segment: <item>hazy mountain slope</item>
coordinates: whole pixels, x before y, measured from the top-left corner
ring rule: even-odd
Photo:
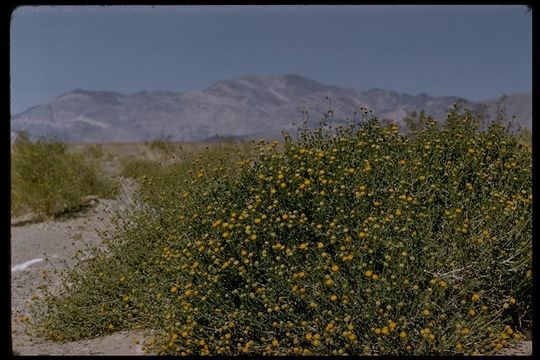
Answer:
[[[409,112],[423,109],[437,118],[444,119],[447,111],[459,97],[432,97],[424,94],[411,95],[378,89],[363,91],[348,88],[324,85],[310,79],[296,75],[278,76],[250,76],[217,82],[205,90],[180,93],[161,91],[148,92],[142,91],[128,95],[115,92],[75,90],[60,96],[50,103],[33,107],[11,117],[11,131],[18,132],[25,129],[33,137],[50,137],[69,142],[130,142],[169,138],[178,141],[199,141],[212,139],[215,135],[241,138],[254,137],[279,138],[282,130],[294,130],[292,123],[303,123],[302,109],[309,112],[309,126],[315,126],[329,107],[326,97],[330,98],[335,111],[334,122],[343,122],[361,107],[368,107],[379,117],[400,121]],[[505,104],[509,115],[516,114],[519,121],[530,129],[532,121],[532,96],[527,94],[509,95]],[[490,100],[486,102],[492,114],[497,100]],[[471,107],[477,107],[478,103],[466,102]]]

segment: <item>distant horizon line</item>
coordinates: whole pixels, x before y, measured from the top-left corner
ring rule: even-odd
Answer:
[[[343,88],[344,89],[350,89],[361,92],[382,91],[386,91],[396,93],[401,95],[420,96],[424,95],[429,97],[436,98],[454,97],[471,102],[483,102],[497,100],[505,96],[514,95],[519,95],[532,96],[532,92],[525,91],[501,93],[498,97],[492,97],[481,100],[471,100],[459,95],[433,95],[424,91],[416,93],[411,93],[393,90],[385,88],[374,87],[364,90],[347,86],[336,85],[323,83],[319,81],[303,75],[289,73],[285,73],[280,75],[264,74],[251,74],[233,78],[227,78],[220,80],[214,82],[208,86],[202,89],[184,90],[148,90],[144,89],[131,92],[124,92],[116,90],[95,89],[77,87],[72,90],[60,94],[52,98],[49,103],[63,96],[77,92],[111,93],[126,96],[131,96],[140,93],[163,93],[182,94],[191,92],[204,91],[220,83],[251,78],[274,78],[297,77],[316,83],[322,86]],[[10,106],[10,116],[18,115],[38,106],[41,106],[49,102],[39,104],[33,105],[15,113],[11,113],[11,103]]]

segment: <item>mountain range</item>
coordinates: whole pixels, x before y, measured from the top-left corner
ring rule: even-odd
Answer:
[[[467,107],[474,110],[484,105],[492,117],[496,115],[498,99],[476,102],[453,96],[435,97],[424,94],[414,95],[379,89],[363,91],[350,88],[326,85],[299,75],[284,75],[280,76],[250,76],[220,81],[203,90],[184,92],[156,91],[142,91],[130,94],[107,91],[92,91],[77,89],[58,97],[49,103],[32,107],[11,117],[11,127],[12,135],[24,130],[33,138],[47,137],[67,142],[135,142],[162,139],[186,142],[210,141],[217,136],[223,138],[282,138],[281,131],[294,131],[297,127],[292,123],[301,124],[305,118],[303,110],[309,113],[308,126],[315,127],[331,105],[334,111],[333,123],[343,123],[362,107],[370,109],[379,119],[389,119],[399,122],[410,112],[423,110],[437,119],[444,120],[448,111],[456,101],[460,101]],[[504,103],[507,116],[514,115],[521,126],[532,129],[532,94],[509,94]]]

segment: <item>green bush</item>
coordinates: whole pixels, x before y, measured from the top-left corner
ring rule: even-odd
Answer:
[[[63,213],[78,210],[83,204],[81,197],[88,195],[93,195],[107,197],[114,195],[116,187],[112,180],[104,176],[98,162],[86,158],[81,154],[72,154],[67,152],[65,144],[40,140],[34,143],[29,141],[21,141],[14,144],[12,148],[11,159],[11,210],[12,216],[19,216],[30,211],[42,218],[50,217]]]
[[[40,299],[49,311],[37,314],[37,325],[50,339],[70,341],[123,329],[149,328],[157,333],[145,346],[162,354],[308,354],[323,355],[489,354],[522,338],[531,323],[532,283],[531,152],[498,124],[478,132],[472,115],[455,109],[442,126],[429,119],[415,133],[401,135],[397,125],[381,127],[375,119],[366,119],[362,124],[331,129],[301,130],[297,139],[286,136],[283,144],[259,142],[254,156],[233,161],[229,158],[209,176],[209,168],[193,162],[194,171],[178,182],[171,181],[156,195],[159,201],[134,213],[108,240],[109,252],[96,252],[96,257],[67,274],[65,289]]]

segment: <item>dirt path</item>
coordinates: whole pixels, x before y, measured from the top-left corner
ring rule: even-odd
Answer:
[[[99,338],[61,344],[33,338],[25,332],[25,327],[20,318],[28,315],[28,301],[39,292],[38,287],[42,282],[42,271],[46,269],[49,276],[53,276],[53,268],[64,268],[71,263],[73,256],[77,250],[85,251],[86,247],[98,245],[101,241],[95,229],[104,229],[110,226],[107,220],[117,211],[122,211],[131,205],[131,196],[136,184],[124,178],[118,199],[101,199],[93,200],[93,205],[75,217],[37,223],[28,223],[11,227],[11,264],[12,338],[13,350],[22,355],[143,355],[141,347],[145,334],[141,332],[122,332]]]

